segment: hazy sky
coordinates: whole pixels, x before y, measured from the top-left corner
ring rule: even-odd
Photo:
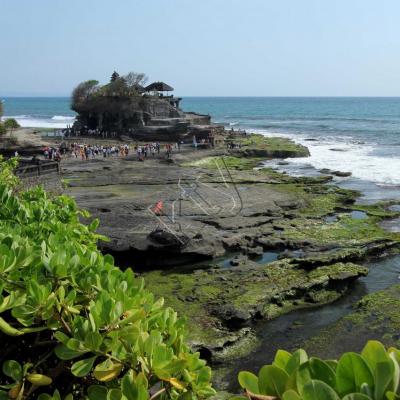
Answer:
[[[123,74],[132,70],[146,73],[151,81],[162,80],[175,87],[175,93],[181,95],[273,96],[302,95],[343,96],[372,95],[391,96],[400,95],[400,0],[112,0],[0,0],[0,95],[68,95],[76,84],[88,78],[106,82],[114,69]]]

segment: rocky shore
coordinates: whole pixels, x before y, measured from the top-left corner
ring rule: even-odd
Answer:
[[[395,252],[400,246],[399,233],[385,231],[380,225],[383,219],[396,217],[400,213],[390,208],[390,203],[362,206],[354,204],[359,193],[330,185],[331,176],[309,177],[293,177],[265,168],[258,168],[265,158],[282,158],[308,155],[308,150],[286,139],[276,138],[261,138],[255,135],[242,140],[241,146],[234,149],[195,150],[185,147],[168,161],[163,155],[139,163],[134,155],[122,158],[81,161],[74,159],[62,161],[63,178],[67,187],[66,193],[75,197],[79,205],[100,219],[99,231],[111,239],[101,244],[104,251],[112,254],[121,268],[132,267],[145,278],[146,284],[155,295],[165,297],[166,302],[189,319],[191,345],[215,366],[229,367],[231,360],[247,354],[257,346],[258,339],[253,328],[258,320],[270,320],[296,309],[314,307],[332,302],[342,296],[356,279],[369,273],[363,262],[372,255]],[[221,372],[216,383],[221,389],[227,386]]]

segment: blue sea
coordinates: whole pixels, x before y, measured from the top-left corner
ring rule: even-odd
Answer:
[[[351,172],[355,178],[393,187],[400,185],[400,98],[336,98],[322,97],[318,98],[296,97],[185,97],[181,103],[184,110],[211,115],[214,122],[224,124],[227,128],[243,129],[268,135],[289,137],[310,148],[311,158],[291,160],[291,164],[300,170],[310,166],[316,169],[327,168]],[[5,115],[15,117],[23,127],[62,128],[73,122],[75,114],[69,107],[69,98],[4,98]]]

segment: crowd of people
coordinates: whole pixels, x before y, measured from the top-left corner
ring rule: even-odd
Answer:
[[[64,157],[68,157],[84,160],[94,159],[100,157],[107,158],[113,156],[125,157],[129,155],[131,150],[130,146],[127,144],[115,145],[96,145],[75,143],[71,143],[70,146],[63,144],[58,148],[52,147],[45,147],[43,150],[43,155],[46,160],[62,161],[60,160]],[[143,161],[149,157],[154,157],[161,154],[161,143],[155,142],[153,143],[142,145],[136,144],[133,149],[136,154],[139,161]],[[166,159],[171,158],[173,150],[174,149],[180,150],[181,144],[179,143],[171,144],[169,143],[164,145]]]
[[[130,148],[128,144],[120,145],[119,146],[113,145],[114,146],[108,145],[109,146],[84,144],[72,143],[70,146],[70,153],[72,157],[76,158],[80,158],[83,160],[94,159],[92,158],[101,157],[106,158],[112,156],[119,156],[124,157],[129,154]]]
[[[139,161],[143,161],[150,156],[153,157],[160,154],[161,148],[160,143],[156,142],[155,143],[147,144],[140,146],[136,145],[135,150]],[[164,145],[165,154],[167,159],[171,158],[173,150],[174,149],[180,150],[181,144],[178,142],[174,144],[168,143]]]

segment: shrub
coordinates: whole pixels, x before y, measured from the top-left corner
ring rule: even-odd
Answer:
[[[7,134],[6,133],[6,126],[5,128],[4,123],[0,122],[0,136],[3,135]]]
[[[257,376],[246,371],[239,372],[239,384],[245,389],[247,397],[236,397],[237,400],[242,399],[319,400],[391,400],[400,399],[400,351],[394,348],[385,349],[379,341],[369,341],[360,354],[352,352],[343,354],[339,360],[330,360],[324,361],[318,358],[308,357],[305,351],[301,349],[291,354],[282,350],[278,351],[272,364],[263,366]]]
[[[96,245],[100,235],[96,234],[97,220],[86,226],[78,218],[89,215],[78,209],[74,200],[65,196],[51,198],[39,187],[16,194],[14,190],[16,182],[11,172],[13,162],[3,163],[0,187],[0,330],[2,373],[0,377],[0,399],[12,398],[23,399],[119,399],[135,400],[156,399],[203,399],[215,393],[210,384],[211,371],[197,353],[192,353],[185,343],[185,322],[170,308],[164,307],[162,299],[157,299],[144,286],[143,280],[136,277],[130,269],[123,271],[116,267],[111,256],[101,254]]]
[[[13,118],[9,118],[4,121],[4,125],[7,130],[11,130],[15,129],[20,128],[20,126],[18,122]]]

